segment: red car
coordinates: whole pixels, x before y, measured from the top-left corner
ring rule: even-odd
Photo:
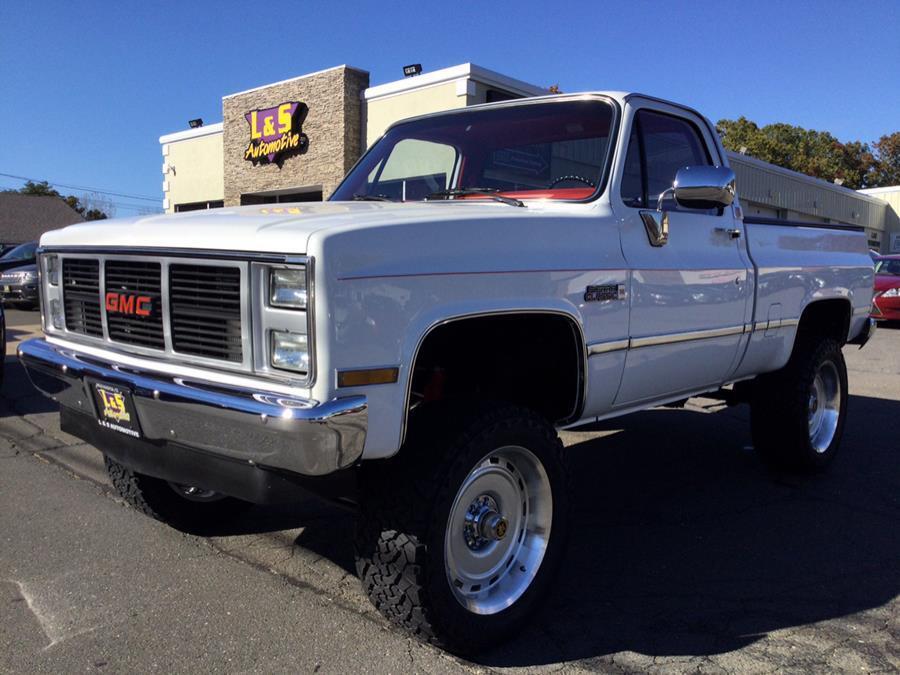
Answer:
[[[873,309],[871,316],[880,321],[885,320],[900,321],[900,255],[882,256],[876,262],[875,293]]]

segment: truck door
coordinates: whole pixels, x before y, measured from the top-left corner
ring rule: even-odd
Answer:
[[[668,241],[662,245],[652,238],[640,212],[656,210],[659,196],[672,187],[677,170],[686,166],[722,164],[718,148],[704,120],[683,109],[657,105],[634,108],[618,186],[612,185],[611,201],[614,209],[621,217],[623,254],[629,267],[630,342],[623,379],[615,403],[618,408],[720,385],[734,370],[751,304],[753,281],[742,245],[743,223],[735,219],[732,209],[692,210],[679,207],[673,199],[666,199],[663,206],[668,211],[669,225]]]

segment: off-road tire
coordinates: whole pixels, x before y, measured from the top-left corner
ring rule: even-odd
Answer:
[[[213,501],[193,501],[178,494],[166,481],[133,471],[107,456],[105,460],[106,471],[117,493],[134,509],[150,517],[165,523],[181,531],[198,534],[208,534],[222,528],[252,505],[247,502],[229,496]]]
[[[801,334],[788,363],[782,370],[760,376],[755,382],[751,399],[751,427],[754,446],[762,459],[774,469],[800,473],[814,473],[824,470],[833,460],[839,449],[847,414],[847,371],[840,343],[834,339]],[[835,432],[829,446],[818,453],[811,442],[809,423],[810,389],[819,369],[829,360],[836,367],[840,384],[840,411]]]
[[[396,458],[362,465],[361,500],[355,543],[357,571],[364,590],[372,603],[385,617],[422,640],[460,654],[472,654],[495,645],[519,631],[546,596],[565,550],[569,510],[569,481],[558,436],[550,423],[531,411],[511,405],[490,404],[462,407],[446,405],[428,406],[412,419],[409,440]],[[496,449],[514,444],[526,448],[537,457],[547,474],[552,495],[552,523],[544,557],[530,585],[509,608],[486,616],[467,610],[453,594],[445,567],[445,536],[452,505],[462,482],[481,459]]]

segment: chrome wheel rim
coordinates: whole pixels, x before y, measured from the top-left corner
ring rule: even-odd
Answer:
[[[822,454],[829,448],[835,436],[840,416],[841,394],[841,385],[838,370],[835,364],[830,361],[826,361],[819,367],[809,391],[808,416],[809,436],[811,444],[816,453]]]
[[[171,482],[167,484],[180,496],[190,501],[205,502],[210,502],[224,499],[225,495],[211,490],[207,490],[193,486]]]
[[[479,461],[464,480],[451,507],[445,535],[444,554],[446,577],[455,598],[464,607],[473,613],[487,615],[499,612],[515,603],[531,585],[542,563],[550,537],[553,512],[552,492],[546,470],[538,458],[528,449],[518,446],[505,446],[490,453]]]

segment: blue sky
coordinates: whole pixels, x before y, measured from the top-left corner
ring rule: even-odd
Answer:
[[[186,128],[188,118],[220,121],[222,95],[345,63],[369,70],[373,85],[399,78],[402,65],[420,61],[426,71],[469,61],[536,84],[559,84],[564,92],[592,89],[638,90],[691,104],[714,120],[744,115],[762,124],[781,121],[833,132],[840,140],[871,140],[900,129],[900,0],[873,2],[679,2],[562,2],[522,0],[515,2],[319,2],[139,1],[3,0],[0,4],[0,126],[5,132],[0,148],[0,172],[162,200],[159,135]],[[115,196],[118,215],[131,215],[135,205],[160,206],[153,202]],[[0,187],[18,187],[22,182],[0,175]]]

